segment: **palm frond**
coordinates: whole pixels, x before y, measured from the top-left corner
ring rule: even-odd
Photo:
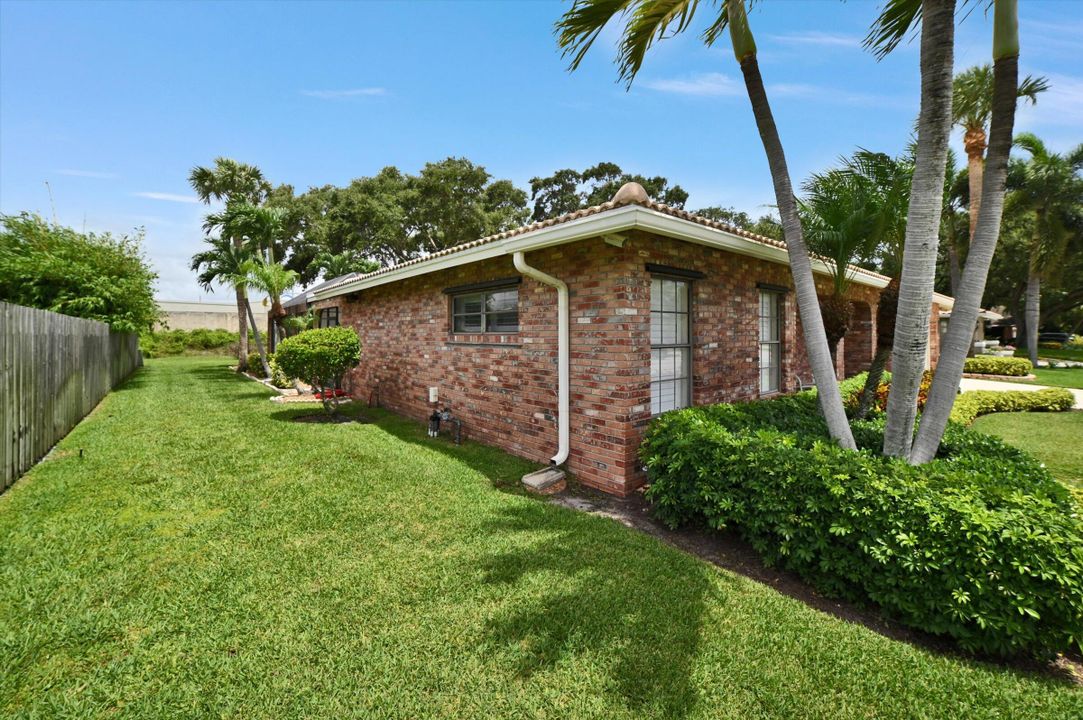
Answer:
[[[914,37],[918,31],[917,25],[922,17],[922,0],[888,0],[863,42],[863,46],[880,59],[891,53],[907,36]]]

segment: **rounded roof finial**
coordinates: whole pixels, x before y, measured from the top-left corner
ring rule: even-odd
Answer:
[[[616,192],[611,201],[614,205],[641,204],[649,203],[650,199],[643,186],[636,182],[628,182],[621,186],[619,190]]]

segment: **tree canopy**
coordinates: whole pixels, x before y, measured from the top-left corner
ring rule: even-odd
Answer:
[[[48,310],[72,316],[107,322],[115,331],[138,332],[151,329],[161,315],[153,297],[156,276],[142,251],[143,229],[138,229],[131,235],[82,233],[47,221],[35,214],[24,213],[19,215],[0,215],[0,301]]]
[[[463,158],[450,158],[425,165],[417,175],[404,173],[394,166],[386,167],[375,175],[355,179],[343,188],[327,184],[297,195],[289,185],[273,190],[268,203],[287,210],[287,223],[297,230],[288,267],[299,273],[301,282],[311,283],[331,256],[347,257],[346,263],[366,268],[360,261],[375,261],[382,264],[397,263],[522,225],[529,217],[526,194],[509,180],[495,179],[483,167]]]
[[[548,177],[535,177],[531,179],[531,199],[534,203],[532,219],[538,221],[560,216],[587,207],[598,205],[610,200],[621,186],[629,182],[636,182],[643,186],[649,196],[656,201],[682,209],[688,198],[688,193],[678,185],[670,185],[667,178],[660,176],[648,177],[624,172],[619,165],[609,162],[601,162],[580,172],[569,168],[558,170]]]

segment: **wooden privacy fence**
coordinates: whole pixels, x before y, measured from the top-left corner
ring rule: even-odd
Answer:
[[[142,363],[137,334],[112,332],[107,324],[0,302],[0,481],[0,491],[4,490],[41,458],[102,400],[110,390],[132,374]]]

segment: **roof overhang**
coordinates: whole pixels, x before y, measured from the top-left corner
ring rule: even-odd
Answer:
[[[601,237],[634,230],[648,231],[659,235],[781,264],[788,265],[788,254],[786,249],[636,205],[627,205],[619,208],[469,247],[462,250],[357,279],[344,284],[311,293],[311,300],[321,300],[496,257],[542,249],[595,237]],[[882,289],[889,283],[888,277],[856,269],[852,274],[853,282]],[[814,273],[829,274],[829,267],[820,260],[812,260]]]

